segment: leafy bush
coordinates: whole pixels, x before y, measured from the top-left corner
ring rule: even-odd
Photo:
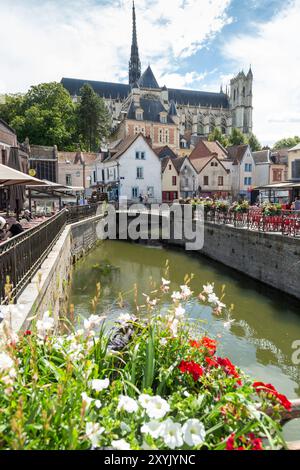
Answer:
[[[106,333],[105,318],[93,315],[76,329],[65,334],[55,333],[55,321],[47,311],[31,330],[17,336],[5,325],[5,342],[0,353],[0,449],[133,449],[171,449],[246,450],[279,449],[285,447],[280,428],[280,412],[291,407],[291,403],[270,384],[254,383],[226,358],[217,356],[217,341],[195,331],[185,317],[186,304],[195,294],[190,290],[188,277],[179,292],[170,293],[170,282],[164,278],[160,287],[151,294],[152,298],[146,296],[144,305],[137,307],[136,318],[126,313],[121,315],[113,331]],[[214,292],[214,285],[207,284],[198,296],[199,302],[212,308],[215,315],[230,315],[223,302]],[[97,299],[101,293],[97,285]],[[71,328],[66,322],[64,328]]]

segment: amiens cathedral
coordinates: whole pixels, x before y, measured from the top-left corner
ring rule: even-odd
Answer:
[[[224,135],[231,133],[232,128],[236,128],[247,134],[252,133],[252,100],[253,76],[251,67],[247,75],[242,71],[230,81],[230,88],[224,91],[222,87],[218,93],[189,90],[174,89],[158,83],[150,66],[142,73],[138,45],[135,7],[133,2],[132,17],[133,23],[131,53],[129,64],[129,84],[123,84],[67,78],[62,78],[62,83],[76,102],[82,86],[87,82],[104,99],[112,118],[113,136],[118,140],[138,133],[142,133],[151,140],[154,147],[160,147],[167,145],[175,150],[183,147],[192,137],[205,138],[217,127]]]

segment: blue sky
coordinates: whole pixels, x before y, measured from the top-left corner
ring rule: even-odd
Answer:
[[[222,82],[225,87],[233,76],[243,69],[247,71],[251,63],[254,75],[254,129],[262,143],[272,143],[281,137],[299,134],[300,114],[300,36],[298,32],[300,21],[300,0],[151,0],[136,0],[138,38],[143,69],[150,63],[160,84],[172,87],[218,91]],[[1,21],[0,36],[0,58],[1,62],[0,93],[24,92],[33,84],[49,81],[59,81],[63,76],[95,80],[127,82],[131,35],[131,0],[0,0]]]

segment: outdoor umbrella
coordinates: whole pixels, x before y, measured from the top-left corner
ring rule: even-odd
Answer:
[[[25,185],[15,185],[10,188],[9,195],[9,206],[11,211],[16,212],[17,217],[23,208],[25,199]],[[9,156],[8,161],[8,167],[9,167],[18,171],[22,171],[19,154],[19,149],[16,147],[11,147]]]
[[[45,186],[45,182],[36,178],[30,176],[22,172],[13,169],[5,165],[0,164],[0,186],[10,187],[16,185]]]

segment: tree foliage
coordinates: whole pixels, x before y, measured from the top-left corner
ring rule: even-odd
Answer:
[[[256,136],[252,133],[251,133],[249,137],[248,139],[247,137],[247,143],[248,143],[250,147],[252,152],[254,152],[262,150],[262,147]]]
[[[52,82],[40,84],[32,87],[26,94],[7,95],[3,104],[0,104],[0,117],[13,127],[17,133],[19,141],[24,141],[27,136],[31,144],[50,146],[57,145],[59,150],[76,150],[81,141],[83,150],[98,150],[99,142],[101,138],[108,136],[110,127],[109,116],[103,101],[88,84],[83,87],[81,101],[77,104],[73,103],[71,96],[61,83]]]
[[[214,128],[213,132],[209,135],[208,140],[208,141],[212,142],[214,141],[218,141],[222,146],[226,148],[229,144],[228,138],[224,135],[222,133],[218,128]]]
[[[284,138],[275,143],[274,148],[276,150],[286,148],[290,149],[294,147],[298,144],[300,143],[300,137],[298,136],[293,136],[295,137],[285,138]]]
[[[12,126],[16,130],[19,140],[23,142],[27,136],[32,144],[51,146],[56,144],[59,149],[63,149],[72,148],[75,136],[76,127],[75,112],[75,106],[69,94],[61,84],[53,82],[51,83],[45,83],[34,86],[24,95],[14,95],[6,97],[6,102],[0,106],[0,116]]]
[[[78,133],[80,138],[80,142],[83,148],[88,151],[98,151],[101,140],[109,136],[110,120],[109,113],[103,100],[97,95],[89,84],[85,84],[80,91],[80,101],[77,110],[77,119]]]
[[[229,145],[233,146],[236,145],[241,145],[246,143],[246,137],[239,129],[233,128],[231,133],[229,137]]]

